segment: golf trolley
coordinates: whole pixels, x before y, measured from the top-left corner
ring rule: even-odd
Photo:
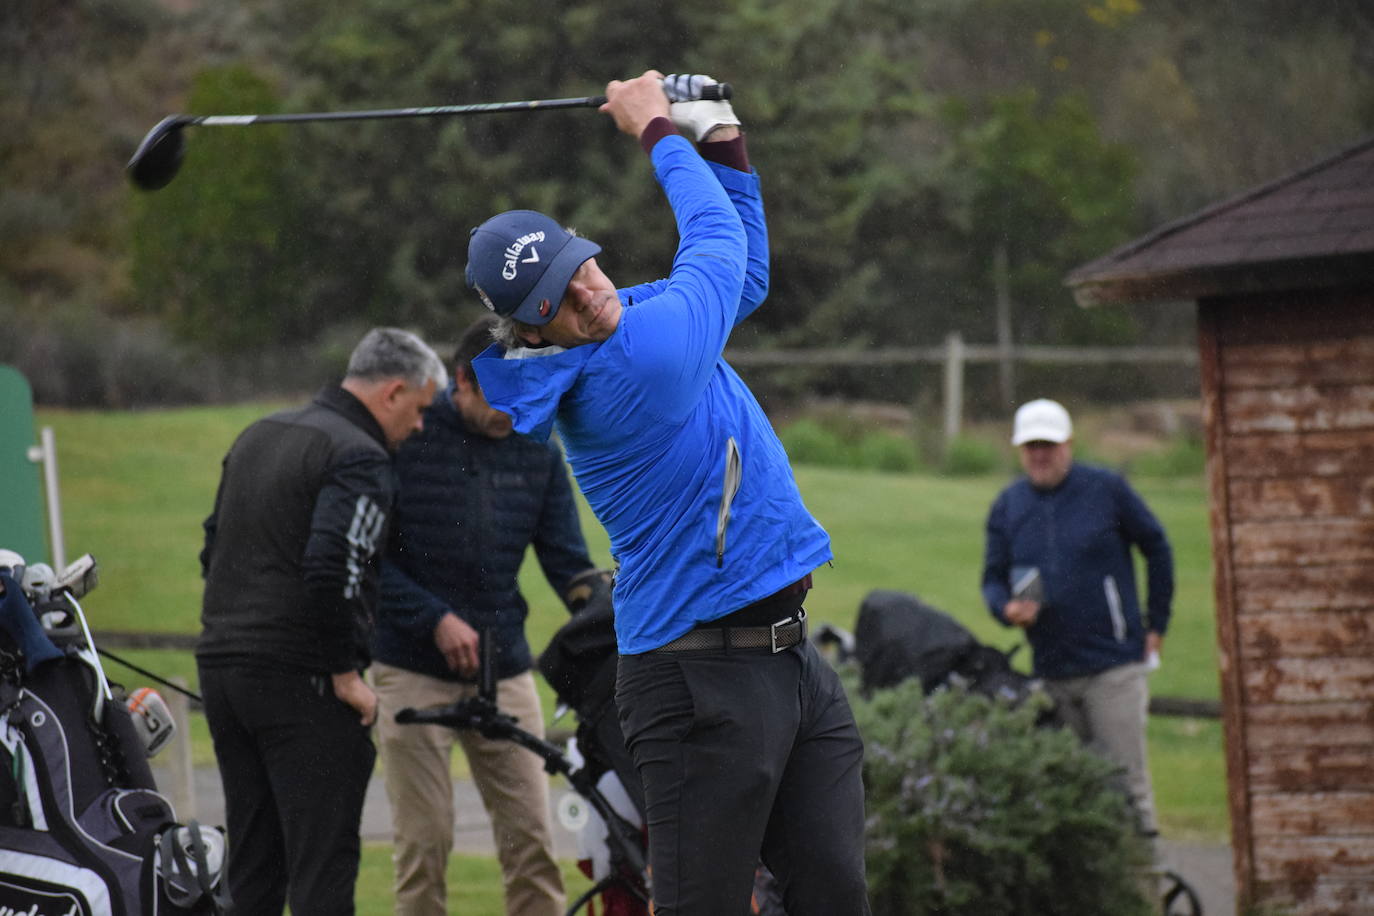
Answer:
[[[494,638],[489,630],[481,632],[481,658],[478,695],[448,705],[423,709],[405,708],[396,712],[395,721],[400,724],[439,725],[461,730],[474,730],[487,739],[511,741],[539,755],[548,773],[562,775],[605,825],[610,868],[606,874],[572,902],[565,914],[572,916],[598,896],[617,889],[648,907],[649,899],[644,842],[639,827],[622,816],[603,793],[593,769],[567,755],[557,746],[520,727],[517,719],[498,710],[493,656]]]

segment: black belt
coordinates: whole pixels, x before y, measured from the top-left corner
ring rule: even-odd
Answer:
[[[695,629],[652,651],[665,652],[735,649],[750,649],[767,648],[776,653],[796,645],[805,640],[807,632],[806,611],[800,607],[795,614],[766,626],[712,627]]]

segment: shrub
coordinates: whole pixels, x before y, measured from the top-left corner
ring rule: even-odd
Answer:
[[[74,304],[55,307],[41,314],[20,314],[0,305],[0,363],[11,364],[28,378],[37,405],[94,408],[129,408],[191,404],[308,392],[341,373],[352,347],[363,331],[358,326],[339,324],[316,340],[288,346],[261,347],[247,353],[202,352],[173,339],[160,324],[145,319],[111,317],[93,306]]]
[[[941,466],[942,473],[952,476],[972,476],[992,473],[1005,468],[1004,454],[995,446],[981,440],[961,436],[957,436],[949,443],[945,451]]]
[[[918,469],[920,462],[916,445],[910,438],[887,430],[863,431],[857,424],[840,420],[826,420],[809,417],[792,422],[778,433],[792,462],[819,466],[900,472],[907,472]]]
[[[817,421],[810,419],[802,419],[790,424],[782,430],[779,437],[790,459],[795,463],[834,467],[851,466],[852,460],[848,446],[839,435]]]
[[[882,471],[901,472],[909,472],[918,469],[920,462],[915,442],[908,437],[886,432],[877,432],[865,435],[858,442],[855,449],[857,465],[862,468]]]
[[[1131,474],[1141,476],[1172,477],[1189,477],[1201,475],[1205,469],[1205,451],[1201,442],[1193,438],[1183,438],[1174,442],[1164,451],[1139,455],[1131,463]]]
[[[11,363],[29,379],[36,403],[89,407],[102,406],[122,407],[192,401],[199,398],[202,378],[190,355],[155,324],[135,319],[117,320],[93,308],[66,305],[41,316],[11,316],[4,321],[9,332],[0,346],[0,361]]]
[[[1033,702],[1016,709],[958,689],[945,689],[926,697],[915,679],[876,693],[869,700],[854,699],[854,712],[865,741],[864,773],[867,795],[867,871],[874,916],[1020,914],[1145,914],[1153,911],[1143,896],[1141,875],[1149,862],[1148,846],[1136,831],[1127,800],[1116,784],[1114,767],[1083,748],[1070,731],[1034,727],[1041,705]]]

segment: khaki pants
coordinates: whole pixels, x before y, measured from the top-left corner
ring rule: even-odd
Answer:
[[[1132,663],[1115,667],[1090,676],[1045,680],[1045,687],[1056,704],[1056,712],[1084,743],[1105,758],[1123,767],[1126,788],[1133,799],[1141,831],[1151,836],[1158,832],[1148,763],[1145,731],[1148,713],[1147,667],[1142,663]]]
[[[460,731],[441,726],[397,725],[393,715],[401,708],[448,704],[477,694],[477,686],[446,681],[375,662],[370,674],[379,699],[377,734],[393,821],[396,910],[397,916],[446,916],[445,868],[453,845],[454,809],[449,759],[455,741],[461,744],[493,828],[493,837],[504,877],[506,912],[512,916],[562,916],[565,900],[560,870],[554,859],[550,825],[548,780],[541,758],[512,742],[486,739],[473,731]],[[521,728],[543,738],[543,719],[532,673],[528,672],[498,682],[498,708],[518,719]]]

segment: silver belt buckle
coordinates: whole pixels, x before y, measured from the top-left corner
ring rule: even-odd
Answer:
[[[771,652],[775,654],[791,646],[778,646],[778,636],[780,628],[793,623],[797,624],[800,630],[804,628],[806,613],[803,607],[795,616],[790,616],[773,623],[770,628]],[[801,641],[800,637],[797,642]]]

